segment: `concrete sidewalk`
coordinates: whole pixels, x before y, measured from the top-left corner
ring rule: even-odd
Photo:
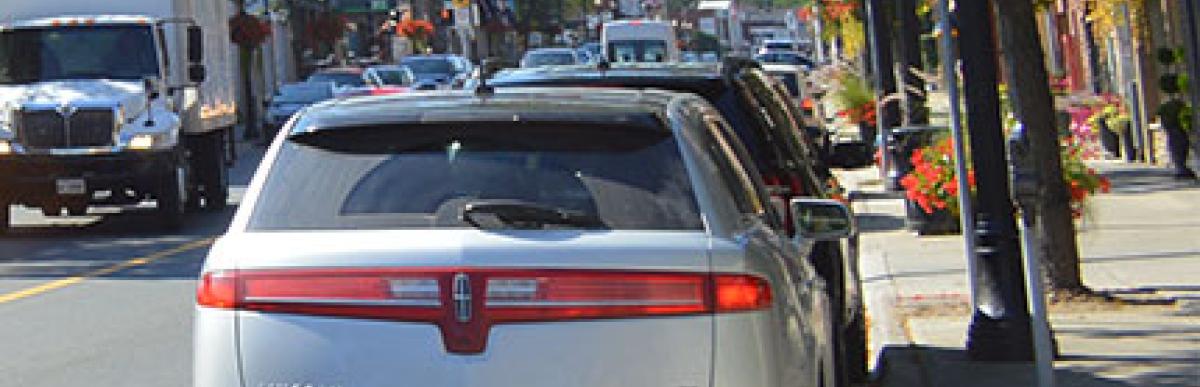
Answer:
[[[1083,304],[1058,305],[1051,308],[1051,318],[1062,357],[1055,363],[1058,386],[1200,386],[1200,184],[1171,180],[1169,170],[1106,161],[1095,166],[1114,181],[1114,192],[1094,197],[1087,221],[1081,225],[1079,238],[1085,283],[1097,290],[1138,301],[1137,305]],[[870,330],[873,368],[880,386],[1030,386],[1034,384],[1032,363],[984,363],[967,361],[964,348],[971,309],[962,236],[919,237],[905,229],[902,194],[884,194],[873,169],[841,172],[844,185],[865,194],[854,204],[863,230],[861,264]]]

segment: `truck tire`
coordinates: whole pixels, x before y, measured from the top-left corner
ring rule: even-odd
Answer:
[[[204,208],[209,211],[220,211],[226,208],[229,195],[226,144],[224,140],[225,130],[219,130],[198,136],[194,141],[195,168],[204,200]]]
[[[10,228],[11,217],[10,219],[10,204],[8,199],[0,199],[0,235],[6,234]]]
[[[156,214],[163,227],[173,230],[181,227],[185,216],[189,189],[188,185],[187,168],[180,162],[164,174],[159,184],[159,191],[156,196]]]

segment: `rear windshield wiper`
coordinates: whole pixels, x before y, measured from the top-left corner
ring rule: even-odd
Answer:
[[[525,229],[543,229],[547,225],[557,225],[581,228],[606,228],[604,222],[596,215],[516,200],[479,200],[466,203],[462,210],[461,220],[475,227],[486,229],[510,228]]]

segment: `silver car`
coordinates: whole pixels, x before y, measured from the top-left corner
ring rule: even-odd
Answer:
[[[653,91],[514,88],[496,92],[416,94],[334,100],[303,111],[270,148],[227,234],[217,241],[206,260],[198,287],[195,323],[195,387],[262,386],[835,386],[831,307],[823,283],[786,235],[741,144],[715,109],[695,95]],[[847,208],[835,202],[796,199],[793,209],[800,238],[839,239],[854,231]]]

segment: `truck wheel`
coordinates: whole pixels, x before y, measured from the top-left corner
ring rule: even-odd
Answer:
[[[163,226],[169,229],[176,229],[182,225],[187,203],[188,192],[186,168],[181,164],[175,166],[171,171],[165,174],[160,183],[160,187],[156,197],[157,201],[156,213]]]
[[[226,148],[224,137],[224,130],[208,133],[203,135],[195,141],[196,145],[194,149],[195,159],[194,168],[197,172],[199,183],[203,188],[204,208],[210,211],[219,211],[226,208],[229,194],[228,185],[228,170]]]
[[[7,233],[10,227],[10,202],[6,199],[2,199],[0,202],[0,235]]]
[[[205,189],[206,209],[213,211],[218,211],[223,210],[228,206],[229,190],[229,167],[227,160],[226,145],[224,141],[224,131],[218,131],[208,135],[212,145],[209,149],[211,150],[211,156],[210,163],[212,170],[204,181]]]

